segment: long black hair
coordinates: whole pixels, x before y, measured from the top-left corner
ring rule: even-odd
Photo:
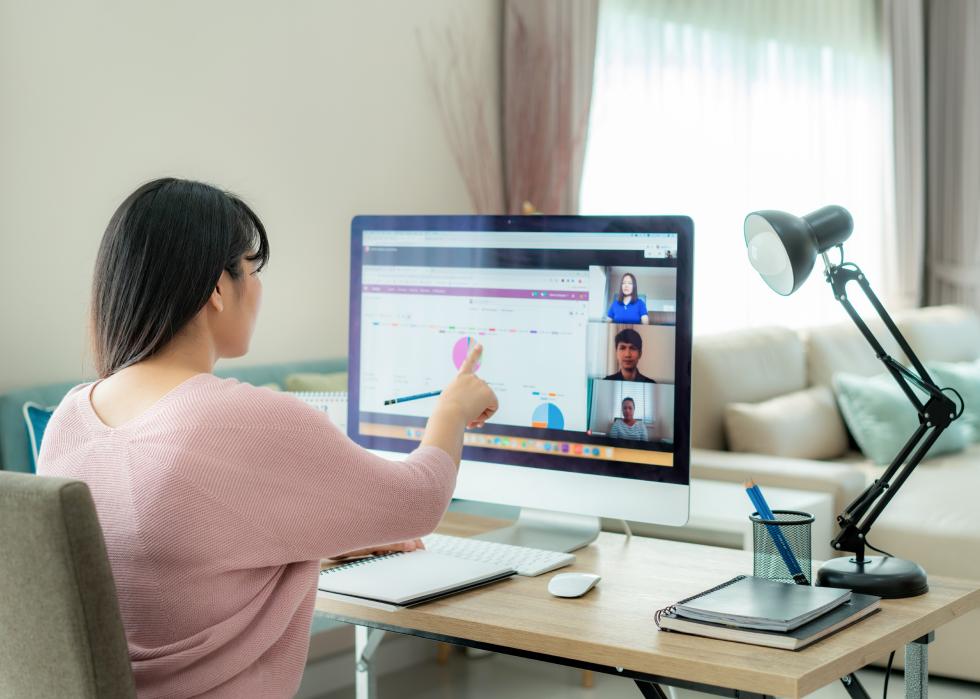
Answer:
[[[258,263],[259,270],[269,259],[269,246],[264,226],[256,215],[240,198],[204,183],[165,177],[143,185],[125,199],[111,218],[101,242],[94,271],[91,314],[95,362],[99,376],[103,378],[153,355],[167,344],[205,306],[224,270],[236,281],[242,276],[242,258]]]
[[[621,303],[624,301],[625,297],[622,290],[622,283],[628,276],[632,280],[633,286],[633,290],[630,298],[634,301],[639,298],[638,293],[636,276],[629,272],[627,272],[622,275],[617,295],[618,299]]]

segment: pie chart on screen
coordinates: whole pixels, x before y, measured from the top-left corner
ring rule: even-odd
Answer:
[[[471,349],[478,342],[475,338],[468,336],[459,339],[454,345],[452,353],[453,362],[457,370],[459,370],[469,353]],[[478,361],[473,370],[479,370],[480,364]]]
[[[564,421],[563,414],[557,406],[551,403],[542,403],[533,411],[531,427],[554,429],[563,429],[564,425]]]

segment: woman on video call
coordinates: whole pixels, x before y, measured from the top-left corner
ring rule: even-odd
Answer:
[[[465,426],[481,426],[498,408],[494,392],[473,373],[482,350],[476,346],[436,403],[419,448],[400,461],[390,461],[360,448],[318,411],[289,395],[213,375],[217,360],[247,353],[263,291],[258,274],[269,259],[269,243],[260,218],[241,200],[210,185],[165,178],[141,186],[120,205],[105,230],[95,266],[91,313],[94,355],[100,380],[75,387],[58,406],[44,435],[37,472],[82,480],[91,490],[104,533],[139,696],[290,697],[296,693],[305,663],[321,558],[419,547],[418,537],[431,533],[445,512],[454,488]]]
[[[634,419],[635,409],[635,403],[632,397],[624,397],[621,403],[622,418],[615,418],[609,430],[609,437],[644,441],[648,441],[648,434],[645,424],[641,421]]]
[[[607,311],[607,317],[610,322],[629,324],[649,324],[649,318],[645,302],[639,298],[635,276],[628,272],[622,275],[619,292]]]

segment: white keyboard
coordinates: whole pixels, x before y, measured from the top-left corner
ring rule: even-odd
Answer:
[[[438,534],[432,534],[422,539],[427,549],[434,552],[463,559],[511,566],[516,570],[518,575],[532,577],[571,564],[576,560],[574,554],[505,544],[464,537],[449,536]]]

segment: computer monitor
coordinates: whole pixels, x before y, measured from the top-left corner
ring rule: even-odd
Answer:
[[[556,550],[573,550],[597,536],[600,517],[677,526],[687,522],[689,504],[691,308],[693,223],[684,216],[359,216],[352,221],[348,433],[361,446],[395,456],[417,448],[436,398],[426,398],[386,405],[387,400],[438,391],[452,379],[473,343],[485,346],[478,372],[499,397],[499,411],[482,429],[467,430],[455,497],[523,507],[517,526],[485,537]]]

